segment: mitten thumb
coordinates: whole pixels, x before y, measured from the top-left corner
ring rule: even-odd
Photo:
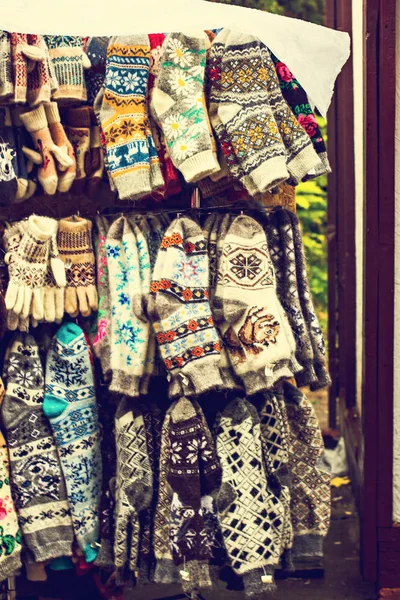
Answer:
[[[73,159],[68,154],[67,147],[59,147],[54,144],[49,147],[50,152],[54,155],[55,158],[58,163],[59,168],[61,171],[65,170],[73,165]]]
[[[85,69],[90,69],[91,67],[91,62],[88,56],[84,51],[83,53],[82,62],[84,70]]]

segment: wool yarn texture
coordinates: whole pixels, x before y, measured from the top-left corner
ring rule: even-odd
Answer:
[[[90,351],[83,332],[75,323],[66,323],[57,331],[47,355],[45,394],[43,408],[45,415],[49,418],[65,479],[69,504],[71,510],[73,527],[77,542],[84,555],[86,562],[94,561],[99,551],[99,510],[101,494],[102,464],[98,415]]]
[[[77,167],[76,162],[76,155],[73,147],[67,136],[61,121],[57,103],[55,102],[50,102],[45,105],[46,116],[51,136],[54,142],[71,160],[71,164],[66,169],[63,165],[61,169],[59,164],[58,167],[58,181],[57,190],[60,192],[68,192],[74,180],[75,180]]]
[[[132,579],[137,569],[139,538],[139,514],[151,505],[153,490],[152,474],[149,457],[143,415],[137,402],[131,399],[123,398],[118,407],[115,420],[117,458],[115,528],[114,554],[116,567],[121,581]]]
[[[287,412],[288,441],[288,452],[289,456],[288,467],[291,477],[291,518],[294,535],[293,546],[286,561],[295,570],[318,568],[322,568],[323,546],[323,541],[327,534],[330,524],[331,503],[330,498],[330,473],[326,471],[322,464],[322,457],[324,450],[324,446],[321,432],[316,414],[312,404],[303,393],[289,382],[285,382],[277,398],[281,405],[281,410]]]
[[[164,182],[160,168],[158,156],[151,133],[146,102],[150,62],[150,49],[148,37],[144,34],[135,36],[115,37],[111,39],[108,47],[105,86],[104,93],[100,93],[96,99],[101,125],[104,133],[107,152],[108,168],[121,200],[131,200],[138,199],[163,186]]]
[[[45,39],[58,83],[58,89],[53,95],[53,99],[62,104],[68,104],[74,102],[87,102],[87,94],[84,74],[84,70],[90,68],[90,62],[83,50],[83,41],[81,37],[75,36],[46,35]]]
[[[34,34],[28,34],[27,39],[29,45],[28,52],[36,58],[31,59],[28,68],[27,100],[31,108],[34,108],[45,102],[50,102],[52,95],[58,88],[58,81],[52,77],[50,70],[50,60],[48,50],[43,36]]]
[[[87,42],[86,47],[86,53],[91,64],[90,69],[85,69],[85,80],[87,91],[87,98],[89,105],[93,105],[97,95],[103,85],[105,77],[107,49],[110,38],[105,36],[101,37],[90,37]]]
[[[9,107],[2,107],[0,110],[0,131],[1,141],[0,143],[1,159],[0,179],[1,205],[11,205],[23,191],[19,190],[18,179],[18,162],[16,150],[16,142],[10,118]]]
[[[145,375],[145,369],[149,339],[150,323],[139,319],[132,308],[140,306],[141,298],[141,286],[139,257],[135,234],[126,217],[121,217],[111,225],[107,235],[107,259],[109,272],[111,311],[111,327],[110,344],[111,348],[110,365],[112,376],[109,390],[133,397],[140,396],[141,382]]]
[[[11,48],[10,35],[8,32],[1,30],[0,33],[0,102],[5,103],[12,99],[14,92],[14,88],[11,65]]]
[[[65,265],[66,271],[65,306],[65,310],[71,317],[75,318],[80,314],[85,317],[90,316],[91,312],[98,309],[98,298],[96,285],[95,262],[92,241],[92,222],[83,218],[73,216],[59,221],[57,241],[60,256]]]
[[[250,217],[243,215],[235,218],[230,225],[223,244],[223,254],[218,266],[219,272],[214,302],[222,315],[220,329],[233,367],[237,375],[242,380],[248,395],[269,389],[282,377],[291,377],[292,373],[302,369],[294,360],[293,352],[295,345],[290,327],[276,294],[275,274],[269,254],[268,245],[265,234],[260,224]]]
[[[28,70],[28,59],[26,55],[26,50],[28,46],[28,41],[27,34],[23,34],[12,32],[10,32],[11,55],[12,77],[14,84],[14,95],[13,100],[16,104],[20,103],[25,104],[27,100]]]
[[[73,530],[65,483],[49,422],[42,410],[44,395],[44,376],[38,347],[33,337],[28,334],[17,333],[11,341],[7,351],[3,374],[6,387],[6,393],[1,407],[2,419],[5,429],[10,457],[10,470],[12,491],[24,542],[29,551],[30,560],[38,562],[59,557],[72,555]]]
[[[5,299],[7,309],[24,318],[31,316],[38,321],[44,318],[44,292],[45,278],[49,262],[54,280],[59,287],[65,286],[65,271],[59,258],[56,243],[57,221],[48,217],[40,217],[32,214],[28,220],[27,227],[22,236],[21,241],[16,250],[10,252],[6,260],[9,260],[9,273],[10,279]]]
[[[171,397],[182,395],[198,395],[222,386],[222,381],[219,369],[220,351],[220,342],[214,323],[208,298],[209,270],[206,243],[200,227],[197,222],[186,216],[173,221],[168,228],[162,241],[155,265],[150,289],[149,312],[162,357],[169,376],[169,388]]]
[[[163,42],[161,68],[156,80],[151,101],[153,115],[160,124],[164,134],[171,159],[177,169],[179,169],[187,182],[195,182],[220,169],[212,136],[211,137],[203,90],[208,40],[207,35],[203,32],[196,35],[181,33],[170,33]]]

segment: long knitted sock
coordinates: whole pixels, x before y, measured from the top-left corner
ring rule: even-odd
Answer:
[[[98,415],[90,353],[82,330],[74,323],[66,323],[57,332],[47,356],[45,396],[43,404],[43,411],[50,421],[58,451],[66,483],[68,499],[70,505],[75,536],[87,562],[92,562],[98,554],[99,530],[99,509],[101,493],[102,467]]]
[[[84,184],[91,173],[90,152],[90,128],[91,124],[89,107],[83,106],[76,108],[72,108],[68,110],[66,132],[68,138],[73,148],[76,160],[76,173],[71,192],[79,196],[83,193]]]
[[[58,191],[63,192],[67,192],[70,188],[76,176],[76,160],[73,147],[67,136],[61,121],[59,113],[57,102],[50,102],[45,105],[45,110],[50,132],[53,140],[58,147],[63,150],[66,155],[71,159],[71,165],[65,169],[61,170],[59,168],[58,179]]]
[[[56,448],[48,420],[42,411],[44,391],[44,377],[38,347],[33,337],[27,334],[16,334],[10,344],[6,358],[3,376],[6,383],[6,393],[2,407],[2,418],[6,432],[10,455],[11,484],[25,544],[36,562],[72,554],[73,531],[65,484]]]
[[[215,151],[212,146],[207,116],[205,112],[204,93],[204,76],[208,39],[205,33],[197,36],[181,33],[171,33],[167,37],[163,45],[162,65],[156,81],[151,103],[154,116],[161,125],[172,161],[188,182],[194,182],[220,170]]]
[[[83,42],[81,37],[77,36],[68,36],[46,35],[45,38],[58,82],[59,86],[58,90],[53,94],[53,99],[62,104],[69,104],[73,102],[86,102],[87,96],[84,74],[84,69],[90,68],[90,62],[87,56],[83,51]]]
[[[100,120],[105,137],[109,171],[117,189],[120,200],[140,198],[147,195],[154,189],[163,185],[157,154],[150,134],[146,104],[150,53],[148,37],[144,35],[116,37],[111,39],[107,52],[106,89],[100,111]],[[149,162],[154,163],[151,171]]]
[[[75,318],[80,313],[86,317],[98,308],[98,299],[96,286],[95,263],[92,241],[92,225],[91,221],[78,217],[70,217],[59,221],[57,242],[61,258],[66,266],[67,284],[65,291],[65,310],[70,316]]]
[[[14,134],[11,123],[9,108],[3,106],[0,111],[0,156],[1,160],[0,177],[1,205],[7,205],[13,203],[17,198],[24,196],[24,190],[20,188],[18,180],[18,161],[16,151],[16,143]]]

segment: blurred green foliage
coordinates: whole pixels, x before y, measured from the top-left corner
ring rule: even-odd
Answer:
[[[313,22],[319,24],[323,24],[324,20],[325,0],[214,0],[219,2],[263,10],[278,14],[282,14],[293,17]]]

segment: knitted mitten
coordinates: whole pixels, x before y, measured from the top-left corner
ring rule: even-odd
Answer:
[[[146,103],[150,54],[148,37],[144,35],[116,37],[111,39],[107,53],[107,65],[105,85],[105,93],[99,94],[96,100],[97,105],[101,103],[99,114],[101,125],[104,133],[108,160],[108,168],[121,200],[141,198],[164,184],[156,151],[149,127]]]
[[[84,185],[91,172],[90,149],[90,128],[91,124],[89,107],[84,106],[77,108],[69,108],[67,115],[67,120],[66,133],[74,151],[76,162],[76,174],[72,189],[72,193],[80,196],[83,192]]]
[[[91,64],[90,69],[85,70],[85,79],[87,91],[87,99],[89,105],[93,106],[95,99],[103,84],[105,79],[106,63],[107,49],[110,38],[108,37],[90,37],[86,46],[86,53]]]
[[[100,360],[104,379],[107,380],[111,377],[110,364],[110,326],[111,316],[110,293],[106,240],[109,228],[109,224],[106,218],[98,215],[95,220],[97,231],[95,250],[97,273],[98,307],[97,320],[97,332],[93,340],[93,349],[96,355]]]
[[[12,33],[10,33],[11,53],[11,58],[12,78],[14,82],[14,103],[18,104],[19,103],[25,104],[27,99],[28,67],[28,59],[25,53],[28,46],[27,34]]]
[[[61,258],[66,266],[67,284],[65,291],[65,311],[71,316],[75,318],[79,313],[86,317],[90,315],[92,310],[96,312],[98,305],[95,271],[95,263],[91,237],[92,223],[85,219],[78,217],[70,217],[59,221],[57,242]]]
[[[34,142],[35,148],[42,156],[42,163],[38,170],[38,178],[46,194],[53,195],[57,191],[58,179],[56,165],[56,160],[61,169],[65,169],[69,167],[73,164],[73,159],[69,156],[64,148],[60,148],[54,143],[49,130],[44,106],[40,105],[38,108],[30,112],[21,114],[20,116],[26,128],[31,135]]]
[[[61,169],[59,165],[58,180],[58,191],[63,192],[67,192],[70,188],[76,176],[76,161],[74,149],[66,134],[60,118],[57,102],[48,102],[45,106],[46,115],[51,136],[55,144],[71,159],[72,163],[69,167]]]
[[[140,384],[145,372],[145,367],[149,337],[149,323],[142,320],[137,316],[141,307],[141,289],[139,256],[135,234],[125,217],[121,217],[114,222],[108,231],[107,240],[107,259],[108,263],[111,307],[111,346],[110,367],[113,374],[109,390],[133,397],[138,396],[140,392]]]
[[[38,347],[33,337],[27,334],[17,334],[12,340],[7,352],[3,375],[6,386],[6,393],[2,406],[2,418],[6,433],[10,456],[11,483],[17,512],[25,543],[35,562],[72,554],[73,531],[65,484],[56,448],[48,420],[42,412],[44,392],[44,376]]]
[[[312,173],[306,174],[306,179],[317,177],[321,175],[330,173],[331,169],[328,158],[325,143],[323,138],[314,113],[311,107],[306,93],[299,82],[290,71],[287,66],[271,53],[271,57],[273,61],[279,81],[282,94],[284,98],[290,107],[297,120],[309,136],[316,152],[320,160],[320,164],[316,166]]]
[[[24,191],[22,184],[19,187],[18,174],[18,160],[16,152],[16,143],[14,133],[11,122],[9,108],[3,106],[0,110],[0,155],[1,159],[0,182],[1,205],[8,205],[14,202],[17,198],[22,198],[26,190],[27,183]]]
[[[292,227],[295,253],[297,281],[300,301],[302,310],[308,329],[314,355],[314,368],[318,381],[310,383],[311,391],[331,385],[331,379],[326,364],[327,359],[326,355],[324,338],[313,303],[312,295],[309,284],[307,270],[307,264],[302,237],[301,229],[298,217],[289,210],[288,215],[292,223]],[[299,379],[299,384],[303,384]]]
[[[209,40],[204,32],[197,37],[180,33],[171,33],[166,38],[163,45],[162,65],[156,81],[151,100],[153,114],[161,126],[166,140],[169,153],[174,164],[182,173],[187,182],[194,182],[212,173],[219,171],[219,165],[212,147],[207,118],[204,108],[204,73],[206,61],[206,47]]]
[[[49,259],[52,272],[57,285],[61,287],[65,284],[65,272],[56,252],[55,237],[58,222],[48,217],[40,217],[32,214],[28,220],[28,225],[16,250],[10,252],[8,256],[10,281],[8,287],[5,300],[7,309],[25,318],[31,315],[38,321],[44,318],[44,291],[45,277]]]
[[[98,554],[99,530],[99,509],[101,493],[102,465],[98,416],[90,352],[82,330],[74,323],[65,323],[57,332],[47,356],[45,396],[43,406],[43,411],[50,421],[58,451],[66,483],[68,498],[71,510],[74,531],[78,544],[84,555],[86,562],[92,562]]]
[[[0,103],[6,103],[14,96],[14,86],[12,77],[11,60],[11,48],[10,35],[7,31],[0,30]]]
[[[28,66],[28,77],[27,100],[31,108],[35,108],[44,102],[50,102],[52,93],[58,88],[58,83],[54,89],[49,68],[49,62],[48,50],[42,35],[28,34],[29,53],[36,53],[38,59],[34,63],[32,60]]]
[[[218,103],[217,112],[219,121],[223,124],[225,132],[235,156],[233,162],[238,162],[240,179],[252,196],[257,192],[263,192],[273,187],[288,177],[286,165],[286,151],[276,122],[265,82],[266,76],[261,56],[259,41],[255,38],[246,34],[242,34],[223,29],[217,36],[210,51],[211,57],[215,53],[220,54],[220,87],[216,92],[211,94],[211,100]],[[216,132],[224,149],[225,136],[216,127]],[[211,88],[218,83],[218,77],[210,80]],[[246,59],[251,55],[251,67]],[[237,77],[232,77],[232,73],[240,73]],[[253,119],[257,113],[257,124]],[[211,119],[215,128],[215,119]],[[248,77],[253,84],[248,84]],[[227,160],[229,168],[231,163]]]
[[[301,391],[289,383],[284,383],[282,395],[276,396],[287,412],[289,432],[288,448],[289,456],[288,468],[291,475],[291,517],[294,534],[293,547],[288,562],[292,564],[295,570],[322,568],[323,546],[323,541],[328,531],[330,523],[331,502],[330,489],[330,473],[326,472],[321,464],[321,458],[324,450],[324,446],[318,421],[312,404]]]
[[[302,368],[292,359],[293,337],[287,319],[276,295],[275,273],[270,258],[266,236],[260,224],[250,217],[241,215],[235,218],[230,226],[224,242],[222,262],[220,266],[215,301],[217,308],[217,321],[219,321],[218,312],[222,311],[221,330],[235,372],[243,381],[248,395],[271,388],[281,377],[292,377],[291,367],[295,372]]]
[[[100,132],[100,128],[94,111],[90,107],[90,118],[91,122],[90,137],[90,172],[86,186],[86,193],[90,198],[97,192],[103,175],[104,167],[104,162],[103,153],[101,145]]]
[[[116,493],[116,501],[115,516],[116,524],[114,549],[115,563],[120,579],[124,580],[129,578],[129,573],[134,574],[137,568],[139,537],[139,516],[142,511],[149,507],[152,499],[152,474],[150,466],[143,416],[137,403],[124,397],[118,407],[115,422],[117,458]]]
[[[209,270],[206,244],[200,226],[190,218],[184,217],[175,220],[168,228],[161,244],[153,274],[149,304],[149,311],[163,360],[169,374],[171,396],[200,394],[223,385],[219,369],[220,351],[220,342],[214,325],[208,298]]]
[[[185,398],[181,398],[174,405],[172,409],[169,430],[169,444],[170,456],[168,478],[173,494],[171,508],[171,517],[169,531],[174,562],[181,567],[180,574],[184,590],[187,592],[211,586],[208,564],[211,554],[202,507],[202,490],[200,472],[200,460],[207,463],[207,477],[214,472],[215,476],[219,470],[218,462],[213,452],[213,446],[208,447],[209,441],[203,432],[203,424],[191,402]]]
[[[58,90],[53,95],[53,99],[60,103],[65,104],[78,101],[83,102],[87,101],[87,96],[84,75],[84,69],[90,68],[90,62],[82,47],[82,38],[78,36],[69,36],[47,35],[45,38],[58,82],[59,86]]]
[[[262,450],[260,440],[260,426],[254,424],[250,405],[247,400],[237,398],[231,402],[217,418],[215,429],[217,454],[222,466],[222,484],[217,500],[220,522],[227,552],[232,568],[244,578],[245,589],[248,595],[252,595],[256,592],[260,594],[274,590],[273,573],[279,562],[283,529],[284,507],[268,484],[263,464]]]

